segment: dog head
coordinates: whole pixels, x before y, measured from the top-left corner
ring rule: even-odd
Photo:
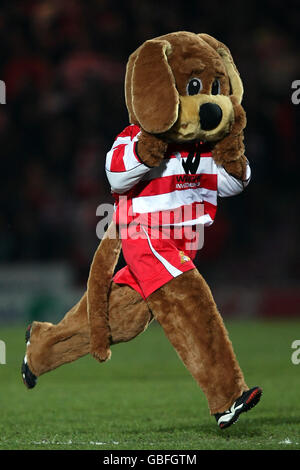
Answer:
[[[129,58],[127,65],[125,81],[125,96],[130,122],[139,125],[146,131],[153,134],[163,135],[167,140],[180,142],[198,140],[216,142],[229,133],[234,120],[234,114],[231,95],[235,96],[236,100],[240,105],[243,94],[243,85],[229,50],[226,46],[207,34],[196,34],[183,31],[169,34],[147,41],[138,48]]]

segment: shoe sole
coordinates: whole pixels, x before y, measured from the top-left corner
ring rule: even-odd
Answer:
[[[22,379],[25,386],[29,389],[30,389],[34,388],[37,382],[37,378],[30,370],[27,363],[27,355],[25,354],[22,364],[21,369]],[[25,334],[25,340],[27,347],[30,343],[31,327],[31,323],[27,328]]]
[[[222,430],[236,423],[239,418],[240,414],[248,411],[258,404],[262,395],[262,390],[260,387],[256,387],[244,403],[242,408],[239,410],[237,410],[235,414],[229,422],[221,423],[219,426]]]

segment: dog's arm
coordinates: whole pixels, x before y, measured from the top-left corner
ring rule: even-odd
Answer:
[[[217,165],[221,165],[227,172],[229,174],[242,181],[246,182],[248,178],[249,168],[248,162],[245,156],[244,137],[243,131],[246,126],[246,115],[244,109],[238,102],[235,96],[231,95],[230,98],[232,102],[235,118],[229,134],[220,141],[214,145],[212,152],[213,158]]]
[[[106,159],[106,174],[111,187],[112,192],[119,194],[127,193],[131,189],[154,167],[159,165],[164,157],[165,152],[168,144],[158,137],[136,127],[128,126],[116,139],[111,149],[107,154]]]
[[[136,150],[137,154],[140,159],[146,166],[150,167],[154,167],[159,166],[164,157],[165,153],[167,149],[167,143],[163,140],[155,135],[149,133],[143,130],[142,130],[137,143]]]
[[[113,221],[109,226],[103,238],[94,255],[93,261],[91,265],[87,286],[88,319],[90,330],[90,352],[94,358],[101,362],[108,360],[111,355],[110,347],[111,335],[108,318],[108,300],[109,292],[114,270],[118,260],[121,248],[121,242],[118,235],[118,231]]]

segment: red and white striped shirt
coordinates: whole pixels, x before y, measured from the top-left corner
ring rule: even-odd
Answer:
[[[209,144],[198,142],[169,145],[164,159],[158,167],[150,168],[141,161],[136,151],[136,147],[141,129],[136,125],[129,125],[117,137],[106,158],[106,172],[115,200],[115,209],[114,220],[118,223],[128,224],[135,220],[141,221],[141,217],[149,222],[149,216],[155,219],[158,225],[211,225],[215,217],[217,206],[217,196],[226,197],[239,194],[249,182],[251,174],[249,164],[247,168],[246,181],[241,181],[228,174],[224,168],[215,164],[212,155]],[[201,205],[202,211],[197,210]]]

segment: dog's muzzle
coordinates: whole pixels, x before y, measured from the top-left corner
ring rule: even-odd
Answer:
[[[178,118],[175,124],[166,134],[169,141],[175,141],[179,142],[196,140],[209,141],[211,142],[219,140],[229,133],[232,124],[234,120],[234,112],[232,103],[229,96],[221,95],[209,95],[201,93],[197,95],[187,96],[180,96],[180,101]]]
[[[199,114],[200,120],[201,128],[206,131],[215,129],[220,123],[223,115],[221,107],[217,104],[209,102],[210,103],[205,103],[200,106]]]

